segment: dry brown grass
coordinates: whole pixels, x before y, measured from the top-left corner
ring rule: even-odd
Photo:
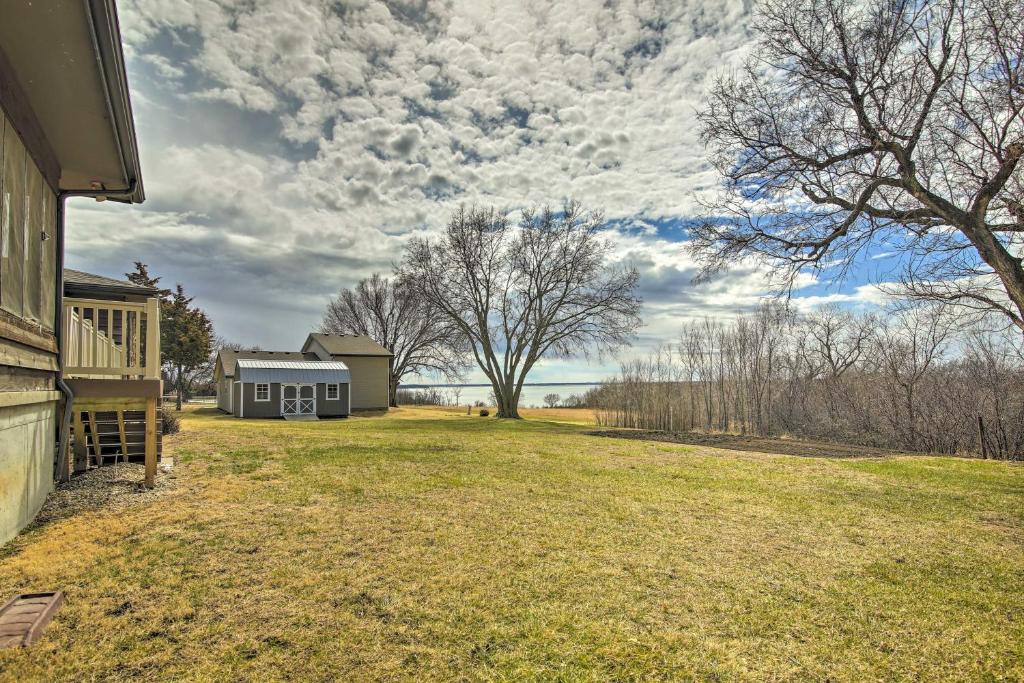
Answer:
[[[41,642],[29,650],[0,652],[0,678],[8,680],[318,680],[461,679],[478,680],[881,679],[1010,680],[1024,678],[1024,514],[1024,469],[1001,463],[925,457],[856,459],[800,458],[588,436],[569,414],[515,421],[468,417],[456,410],[403,408],[387,416],[314,423],[233,420],[208,411],[190,412],[168,446],[178,459],[177,488],[144,507],[91,512],[45,524],[0,551],[0,593],[63,588],[69,599]]]

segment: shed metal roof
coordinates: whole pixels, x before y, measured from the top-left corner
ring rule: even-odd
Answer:
[[[340,361],[306,361],[284,360],[252,359],[241,358],[236,360],[237,365],[243,368],[279,369],[340,370],[348,370],[348,366],[344,363]]]
[[[350,373],[348,367],[341,361],[310,361],[247,359],[236,360],[236,380],[241,382],[280,383],[305,383],[309,384],[326,383],[350,383]]]

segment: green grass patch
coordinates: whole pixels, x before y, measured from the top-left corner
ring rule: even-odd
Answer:
[[[29,651],[0,651],[0,680],[186,679],[191,680],[1018,680],[1024,677],[1024,468],[1003,463],[932,457],[837,459],[786,456],[590,436],[584,413],[538,411],[526,421],[502,421],[431,409],[402,409],[386,416],[306,423],[237,420],[206,411],[185,413],[182,432],[166,441],[177,462],[178,489],[143,507],[81,515],[46,525],[21,536],[0,560],[2,593],[63,588],[69,599],[42,641]]]

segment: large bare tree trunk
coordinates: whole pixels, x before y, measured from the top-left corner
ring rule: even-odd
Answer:
[[[443,236],[439,240],[411,239],[401,273],[458,332],[465,341],[469,353],[493,386],[498,417],[519,419],[518,402],[525,379],[537,361],[546,356],[566,357],[590,348],[613,350],[626,345],[641,321],[637,313],[641,301],[635,294],[639,275],[635,268],[607,264],[613,247],[603,236],[603,217],[597,213],[586,214],[576,202],[568,202],[559,214],[550,208],[524,211],[518,232],[511,229],[507,215],[492,209],[460,209],[454,213]]]

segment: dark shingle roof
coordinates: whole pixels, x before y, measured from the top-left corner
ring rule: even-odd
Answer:
[[[237,351],[223,348],[219,353],[221,367],[225,376],[234,376],[237,359],[278,360],[290,360],[294,361],[313,360],[319,360],[314,353],[267,351]]]
[[[362,335],[340,335],[313,333],[309,337],[316,340],[330,355],[369,356],[392,356],[392,353],[369,337]]]
[[[158,292],[157,288],[138,285],[127,280],[120,280],[77,270],[65,268],[63,272],[65,291],[72,290],[76,292],[88,292],[150,296]]]

